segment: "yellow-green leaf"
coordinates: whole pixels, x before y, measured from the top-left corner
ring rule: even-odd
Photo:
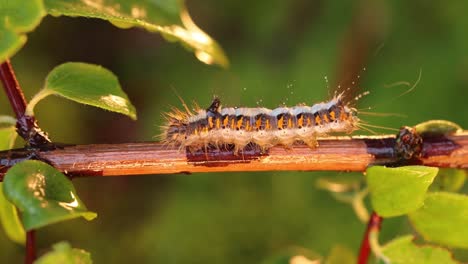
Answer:
[[[75,62],[69,62],[60,65],[53,69],[46,78],[45,87],[37,94],[33,98],[27,106],[26,113],[33,116],[33,109],[38,102],[49,95],[58,95],[79,103],[86,104],[101,108],[126,115],[136,120],[136,112],[135,108],[131,103],[128,97],[122,89],[116,76],[108,70],[102,67],[97,65]]]
[[[54,264],[58,263],[63,264],[91,264],[92,262],[91,257],[89,253],[81,249],[71,248],[68,242],[60,242],[53,245],[53,250],[47,253],[34,262],[34,264]]]
[[[444,192],[437,193],[429,193],[424,201],[424,206],[417,210],[409,214],[409,219],[414,227],[426,240],[443,244],[449,246],[463,248],[468,248],[468,196],[460,194]]]
[[[7,236],[9,237],[9,239],[17,243],[24,245],[25,241],[25,232],[21,222],[19,218],[18,213],[14,205],[9,202],[5,197],[3,191],[3,185],[4,184],[0,183],[0,220]],[[10,127],[0,128],[0,150],[10,149],[13,145],[17,135],[16,130],[13,126]]]
[[[408,235],[393,240],[383,247],[383,252],[386,257],[388,257],[392,264],[457,264],[458,262],[453,259],[450,252],[448,250],[438,247],[427,245],[417,245],[412,242],[414,236]]]
[[[427,190],[437,175],[438,169],[436,168],[421,166],[410,166],[394,168],[389,168],[381,166],[374,166],[367,169],[366,174],[367,181],[371,198],[371,202],[374,209],[380,216],[389,217],[403,215],[415,210],[422,206]]]
[[[462,188],[466,180],[467,175],[467,171],[463,169],[444,168],[440,168],[437,176],[434,182],[431,186],[430,190],[435,191],[441,191],[456,192]]]
[[[425,122],[424,122],[414,126],[415,130],[420,134],[444,135],[448,134],[452,134],[462,130],[462,128],[457,124],[450,121],[444,120],[430,120]]]
[[[135,26],[144,28],[151,32],[159,32],[169,41],[180,41],[184,46],[194,51],[197,58],[204,63],[225,66],[229,64],[228,60],[220,46],[209,36],[195,25],[187,11],[182,1],[178,0],[111,0],[90,1],[72,0],[45,0],[45,5],[48,12],[52,15],[57,16],[62,15],[75,17],[79,16],[95,18],[106,20],[119,27],[123,28],[127,28]]]
[[[3,191],[3,185],[0,181],[0,219],[5,232],[9,239],[19,244],[24,245],[25,243],[25,232],[20,220],[16,209],[14,205],[9,202],[5,197]]]
[[[46,12],[42,0],[30,0],[24,1],[4,0],[0,0],[0,63],[13,56],[26,42],[27,38],[25,33],[31,31],[38,26]]]

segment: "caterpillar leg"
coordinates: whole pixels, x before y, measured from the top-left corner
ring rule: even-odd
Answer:
[[[244,148],[248,145],[246,144],[235,144],[233,154],[237,156],[239,153],[239,151],[241,151],[243,156],[243,152]]]
[[[318,147],[319,145],[317,139],[314,137],[315,138],[303,139],[304,143],[310,147],[312,149],[314,149]]]

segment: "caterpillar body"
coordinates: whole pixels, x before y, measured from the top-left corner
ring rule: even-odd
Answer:
[[[194,115],[184,103],[186,112],[176,109],[166,114],[167,124],[162,127],[163,131],[161,137],[163,142],[170,145],[174,145],[191,150],[196,150],[210,146],[220,147],[234,144],[234,154],[251,143],[258,145],[263,151],[276,145],[290,146],[296,142],[302,142],[313,148],[317,148],[317,137],[329,135],[330,133],[341,132],[350,133],[358,129],[360,120],[357,116],[357,110],[344,101],[342,93],[333,97],[330,101],[318,103],[311,106],[301,105],[290,107],[281,107],[273,109],[240,107],[236,108],[230,107],[222,108],[219,98],[214,98],[210,106],[206,109],[198,109]]]

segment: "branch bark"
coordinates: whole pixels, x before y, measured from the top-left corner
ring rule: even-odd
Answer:
[[[115,144],[71,145],[50,150],[28,149],[19,149],[0,152],[0,179],[7,169],[19,161],[32,158],[45,161],[71,177],[78,176],[116,176],[150,174],[165,174],[209,172],[286,171],[318,171],[322,170],[345,171],[364,171],[368,166],[380,164],[400,166],[407,164],[419,164],[428,166],[462,168],[468,168],[468,130],[452,135],[423,137],[422,149],[420,157],[407,160],[401,160],[395,150],[396,139],[394,135],[378,136],[372,136],[338,137],[319,139],[319,148],[312,149],[304,145],[295,145],[289,149],[279,146],[274,147],[263,153],[254,148],[245,150],[238,155],[234,155],[232,150],[212,149],[206,151],[189,152],[155,142]]]

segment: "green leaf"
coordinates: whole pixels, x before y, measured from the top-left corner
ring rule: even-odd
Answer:
[[[91,264],[92,262],[91,257],[89,253],[81,249],[71,248],[68,242],[60,242],[53,245],[53,250],[44,255],[38,259],[33,263],[38,264],[54,264],[58,263],[65,264]]]
[[[25,231],[22,225],[20,220],[16,209],[14,205],[9,202],[5,197],[3,191],[3,185],[0,181],[0,219],[3,227],[8,238],[16,243],[23,245],[25,244]]]
[[[126,115],[136,120],[136,110],[123,90],[122,90],[117,78],[113,73],[103,67],[91,64],[72,62],[68,62],[60,65],[54,68],[49,74],[46,79],[45,87],[37,94],[33,98],[28,105],[26,110],[26,114],[33,115],[33,109],[38,102],[50,94],[58,95],[77,102],[94,106]]]
[[[5,195],[22,213],[23,226],[28,230],[35,229],[58,222],[79,217],[81,216],[88,220],[94,219],[98,214],[88,211],[77,195],[72,183],[60,172],[51,166],[41,161],[28,160],[18,163],[9,169],[4,178],[4,191]]]
[[[389,258],[392,264],[438,264],[442,263],[447,264],[454,264],[459,263],[453,259],[450,252],[443,248],[426,245],[415,245],[412,241],[414,236],[408,235],[393,240],[383,247],[383,252],[385,256]]]
[[[8,236],[10,240],[23,245],[25,244],[25,232],[20,220],[16,209],[14,205],[9,202],[5,197],[3,191],[3,186],[0,182],[0,220],[7,236]],[[15,127],[10,127],[0,128],[0,150],[4,150],[12,148],[17,135]]]
[[[45,5],[48,12],[52,15],[57,16],[62,15],[75,17],[79,16],[95,18],[106,20],[119,27],[123,28],[127,28],[135,26],[144,28],[151,32],[160,32],[168,41],[180,41],[184,46],[194,50],[196,57],[201,61],[208,64],[217,64],[225,67],[229,64],[228,60],[220,46],[209,36],[197,27],[191,19],[182,1],[178,0],[161,0],[157,1],[149,0],[109,0],[93,1],[71,0],[45,0]]]
[[[417,133],[422,134],[443,135],[457,133],[455,132],[463,130],[459,125],[450,121],[444,120],[431,120],[419,124],[415,126],[414,127]]]
[[[467,172],[466,170],[460,169],[444,168],[440,168],[438,175],[435,180],[430,189],[432,191],[441,191],[456,192],[462,188],[466,180]]]
[[[424,202],[424,206],[420,208],[420,209],[409,214],[409,219],[414,227],[426,240],[440,243],[449,246],[464,248],[468,248],[468,196],[454,193],[438,192],[440,193],[429,193]]]
[[[372,206],[379,215],[385,217],[389,217],[403,215],[415,210],[422,206],[428,187],[433,181],[438,172],[437,168],[418,166],[410,166],[395,168],[390,168],[379,166],[374,166],[367,169],[367,181],[371,197]]]
[[[13,146],[17,136],[16,130],[14,126],[8,126],[10,127],[6,127],[0,128],[0,151],[3,150],[11,149]]]
[[[25,34],[38,26],[46,12],[42,0],[15,1],[9,0],[0,0],[0,63],[13,56],[25,43],[27,38]]]

